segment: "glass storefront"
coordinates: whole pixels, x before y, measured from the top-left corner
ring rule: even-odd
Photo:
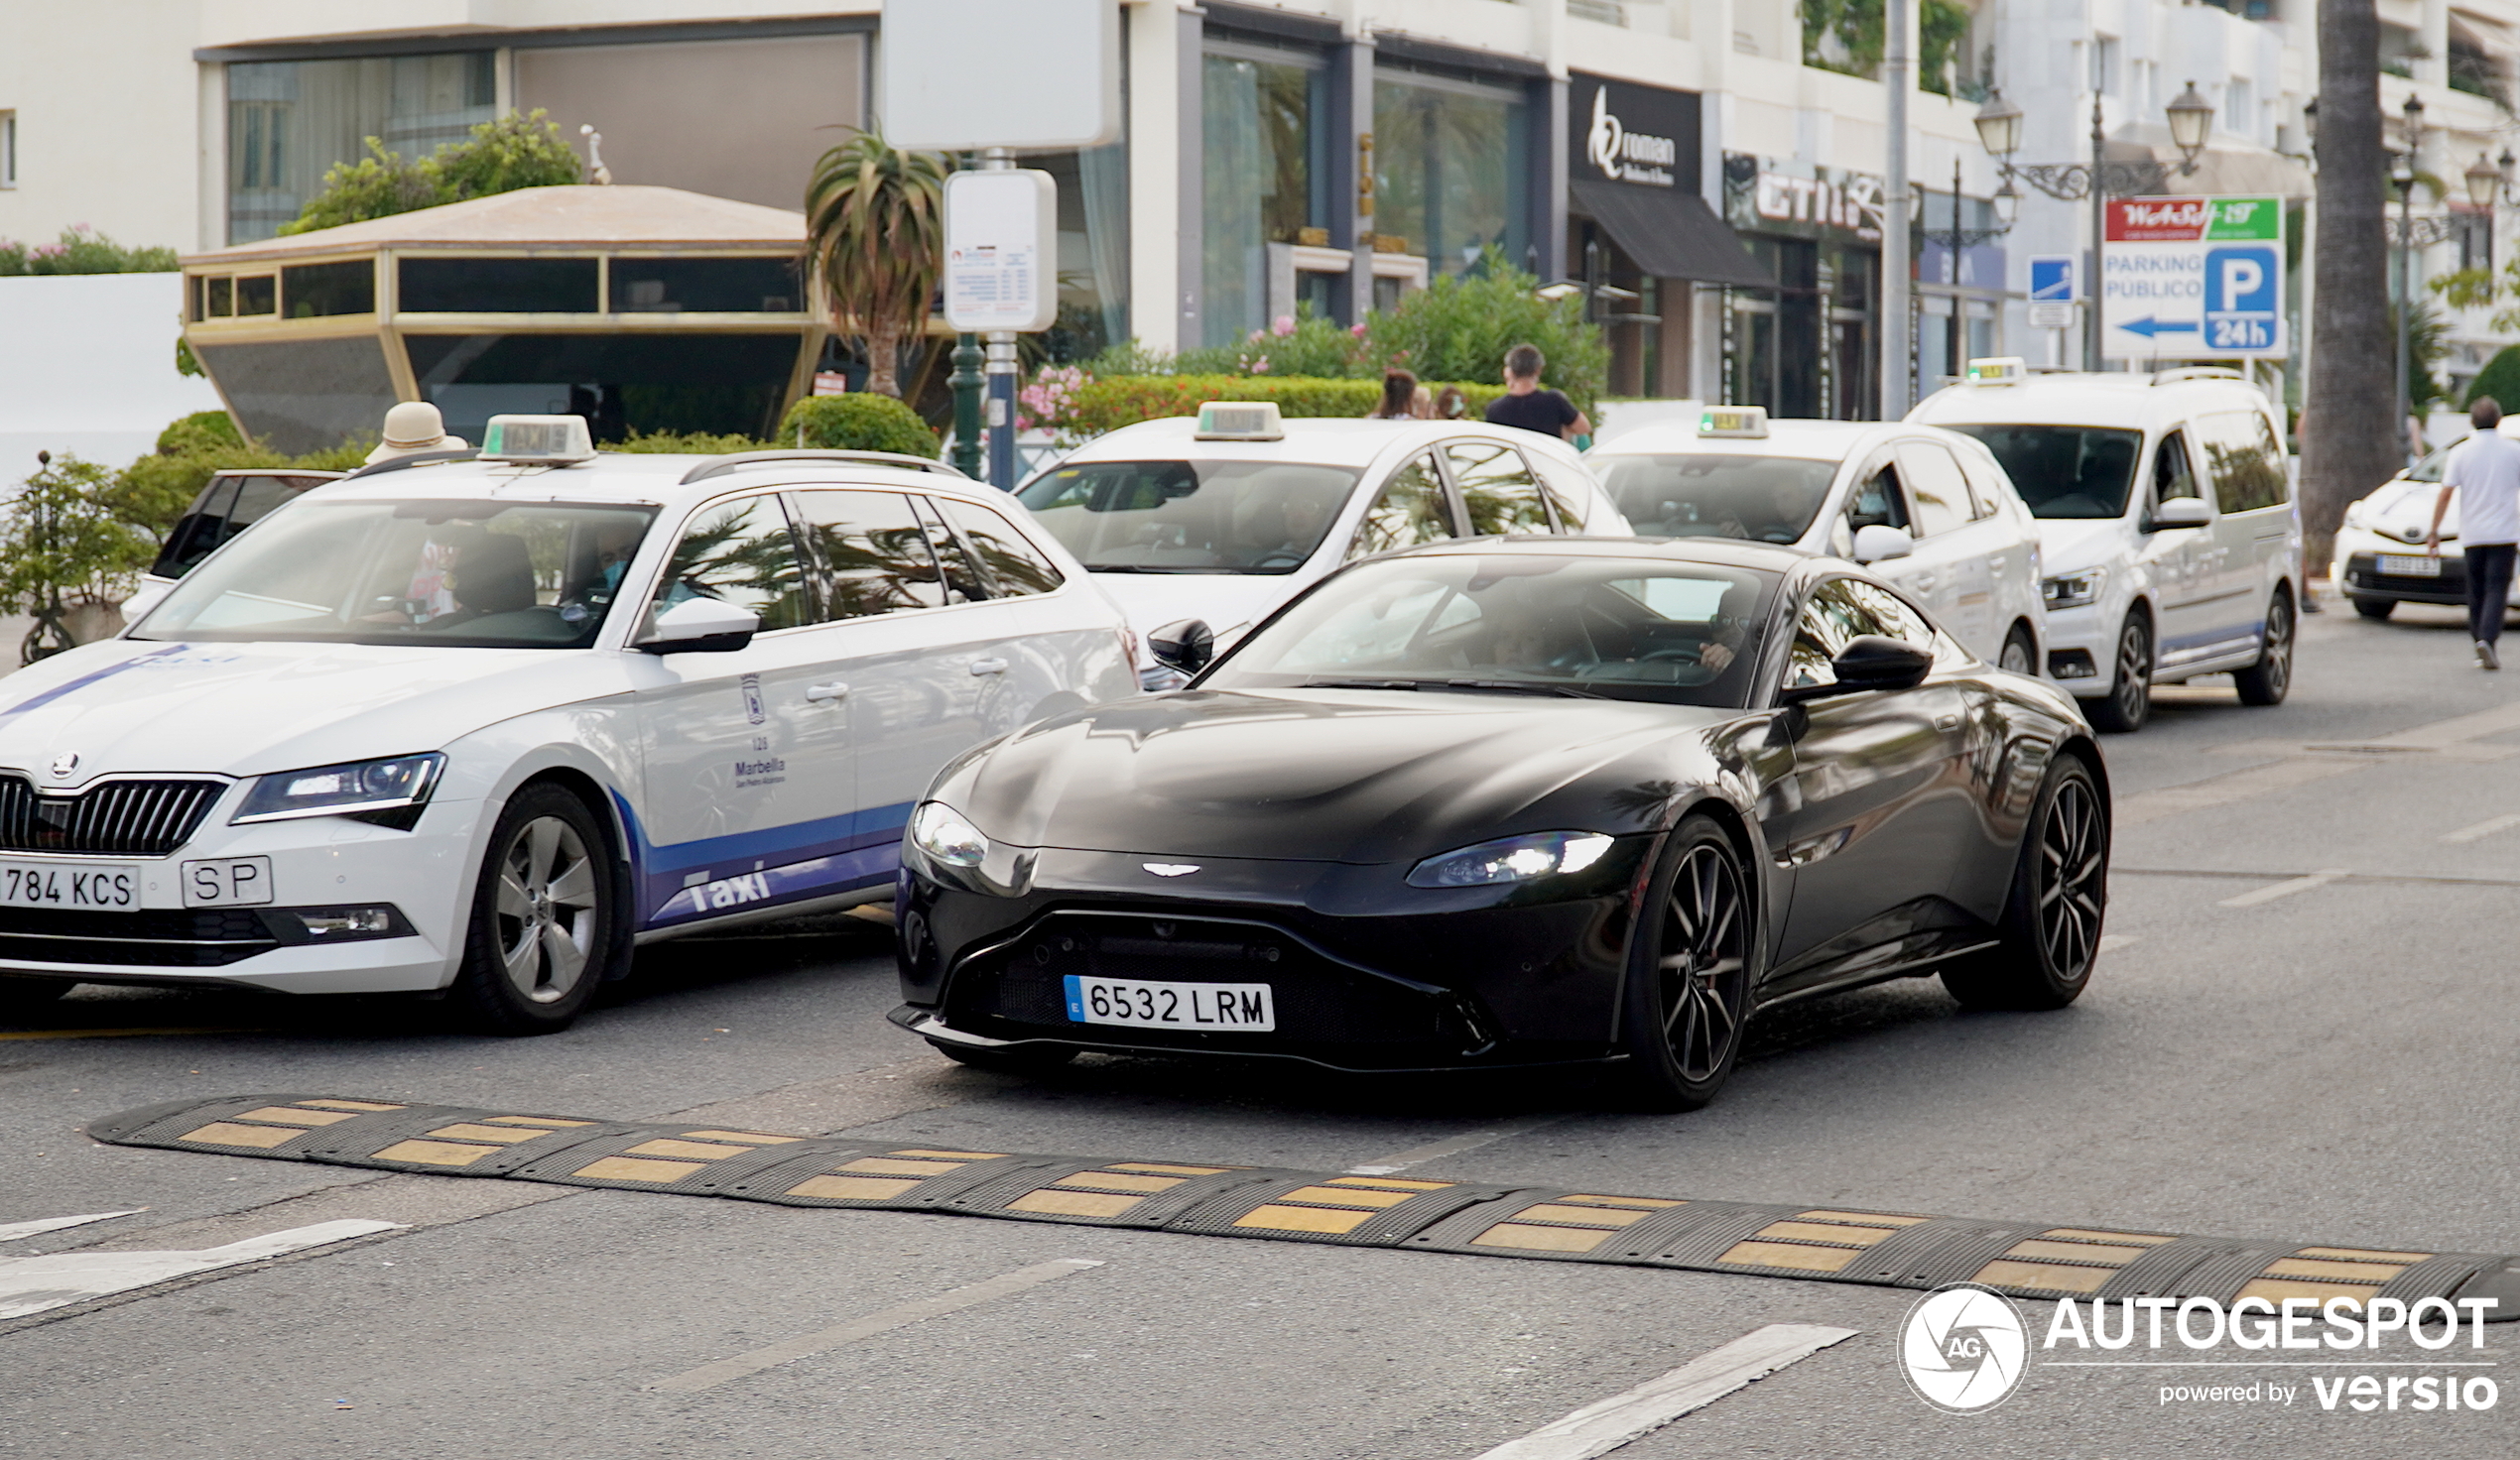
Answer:
[[[1725,168],[1727,215],[1778,282],[1774,290],[1734,289],[1726,292],[1723,389],[1727,403],[1761,405],[1777,417],[1869,420],[1878,418],[1877,332],[1880,286],[1879,180],[1824,168],[1790,174],[1752,157],[1727,154]]]
[[[1059,313],[1043,340],[1050,358],[1062,362],[1084,359],[1130,338],[1129,290],[1130,249],[1127,146],[1124,142],[1087,150],[1024,155],[1020,166],[1049,172],[1057,191]]]
[[[228,104],[228,243],[274,238],[282,224],[295,220],[332,166],[365,156],[365,139],[374,137],[388,150],[409,158],[425,157],[495,117],[494,55],[483,51],[385,58],[235,63],[226,68]]]
[[[1211,38],[1202,63],[1202,304],[1204,344],[1227,345],[1268,324],[1268,244],[1298,242],[1304,230],[1328,220],[1327,165],[1320,150],[1326,145],[1326,66],[1317,54]]]
[[[1387,251],[1424,256],[1433,274],[1459,274],[1476,263],[1485,247],[1497,246],[1520,267],[1527,250],[1531,165],[1529,108],[1520,87],[1386,63],[1377,66],[1374,94],[1375,227]]]

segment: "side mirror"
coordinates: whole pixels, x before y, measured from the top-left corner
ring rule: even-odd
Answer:
[[[2190,497],[2168,499],[2160,504],[2151,513],[2150,528],[2155,531],[2200,528],[2211,525],[2212,512],[2202,499]]]
[[[1192,619],[1174,623],[1157,629],[1149,636],[1148,645],[1150,654],[1160,665],[1186,674],[1197,674],[1210,664],[1214,657],[1214,642],[1212,630],[1203,620]]]
[[[1934,657],[1930,651],[1902,640],[1867,634],[1853,639],[1831,660],[1832,683],[1787,688],[1779,698],[1788,703],[1846,693],[1906,689],[1921,683],[1933,668]]]
[[[171,581],[145,575],[120,607],[126,624],[136,624],[169,595],[176,584]]]
[[[1908,529],[1873,523],[1858,530],[1853,538],[1852,554],[1855,561],[1865,564],[1912,555],[1914,541]]]
[[[709,597],[694,597],[656,613],[651,627],[635,641],[634,647],[651,654],[733,652],[745,648],[760,628],[759,614]]]

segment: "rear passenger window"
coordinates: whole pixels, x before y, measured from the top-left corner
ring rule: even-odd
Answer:
[[[1897,458],[1916,511],[1916,531],[1920,537],[1930,537],[1965,526],[1974,516],[1963,477],[1948,449],[1935,442],[1907,441],[1897,445]]]
[[[2164,436],[2155,453],[2153,475],[2153,504],[2179,498],[2199,498],[2201,493],[2192,470],[2183,432],[2173,431]]]
[[[1997,515],[2010,491],[2008,479],[1989,455],[1978,449],[1954,448],[1953,454],[1960,464],[1974,507],[1973,516],[1980,520]]]
[[[997,596],[1016,596],[1052,592],[1063,586],[1064,577],[1045,553],[1005,517],[989,507],[945,498],[929,498],[930,502],[973,548]]]
[[[1517,451],[1498,442],[1460,441],[1448,444],[1445,449],[1473,535],[1547,534],[1552,529],[1539,487]]]
[[[794,493],[803,529],[821,566],[821,619],[835,621],[943,605],[945,597],[925,525],[914,512],[906,495],[874,491],[810,490]]]
[[[1359,526],[1346,555],[1348,560],[1446,539],[1454,536],[1433,457],[1420,456],[1398,470],[1384,486]]]
[[[660,610],[695,597],[707,597],[758,613],[763,632],[794,628],[814,621],[804,570],[788,518],[776,495],[763,495],[701,509],[687,526],[670,562],[656,602]]]
[[[944,524],[933,499],[920,496],[912,499],[918,510],[935,555],[943,570],[946,603],[953,604],[982,601],[989,596],[988,590],[959,538]]]
[[[2290,500],[2284,453],[2264,416],[2251,410],[2205,415],[2195,420],[2194,428],[2205,457],[2204,465],[2214,485],[2218,508],[2225,512],[2243,512],[2279,506]]]
[[[1528,459],[1539,478],[1562,533],[1573,535],[1585,533],[1593,493],[1591,486],[1582,473],[1534,452]]]

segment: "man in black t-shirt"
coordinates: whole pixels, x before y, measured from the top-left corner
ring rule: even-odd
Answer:
[[[1562,391],[1539,389],[1539,381],[1546,362],[1540,350],[1526,342],[1512,347],[1505,358],[1504,377],[1508,393],[1490,402],[1484,419],[1491,424],[1520,427],[1565,439],[1591,433],[1591,424]]]

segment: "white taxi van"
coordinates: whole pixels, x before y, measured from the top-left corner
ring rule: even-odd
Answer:
[[[2302,532],[2282,441],[2282,421],[2263,391],[2228,369],[2198,367],[2153,372],[2029,374],[2018,358],[1972,360],[1965,380],[1926,398],[1908,417],[1978,438],[2000,460],[2038,521],[2046,563],[2044,589],[2051,628],[2049,675],[2080,698],[2091,724],[2104,731],[2136,731],[2149,715],[2152,685],[2228,671],[2244,705],[2279,704],[2289,690],[2304,561]]]
[[[440,452],[384,463],[306,493],[208,556],[121,637],[60,655],[0,681],[0,1000],[42,1000],[80,982],[227,984],[306,994],[443,990],[478,1028],[517,1034],[564,1029],[642,941],[734,921],[889,898],[905,819],[938,768],[961,750],[1044,714],[1137,691],[1124,618],[1064,548],[1001,495],[933,462],[846,452],[775,451],[716,457],[594,453],[579,417],[494,419],[481,452]]]
[[[2037,527],[1993,455],[1967,437],[1917,425],[1770,419],[1759,406],[1704,408],[1694,421],[1656,423],[1625,433],[1585,457],[1637,534],[1647,537],[1721,537],[1773,544],[1854,559],[1911,593],[1958,640],[1987,663],[2035,676],[2045,633]]]

